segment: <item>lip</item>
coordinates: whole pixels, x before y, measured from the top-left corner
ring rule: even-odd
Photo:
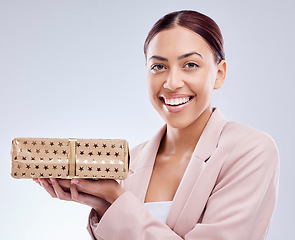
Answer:
[[[194,95],[182,94],[172,94],[166,95],[168,94],[162,94],[164,95],[160,95],[159,99],[163,104],[167,111],[173,113],[177,113],[182,111],[189,106],[189,105],[192,101],[191,100],[195,97]],[[169,100],[173,99],[177,99],[179,98],[189,98],[189,101],[183,104],[172,106],[174,105],[170,105],[166,104],[164,99]]]
[[[161,93],[160,98],[171,99],[180,98],[193,97],[193,95],[187,94],[162,94]]]

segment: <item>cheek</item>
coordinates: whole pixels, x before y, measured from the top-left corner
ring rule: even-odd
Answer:
[[[147,74],[147,86],[150,97],[154,97],[152,96],[155,95],[159,93],[162,87],[162,83],[160,79],[158,79],[150,74]]]
[[[197,93],[204,95],[206,95],[211,94],[214,88],[214,84],[215,80],[214,76],[212,74],[208,74],[208,72],[203,72],[205,73],[200,74],[196,80],[194,84],[194,87]]]

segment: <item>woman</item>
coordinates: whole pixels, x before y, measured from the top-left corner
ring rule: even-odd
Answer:
[[[152,104],[167,124],[149,141],[139,145],[131,150],[131,164],[129,177],[120,185],[114,180],[93,181],[81,179],[64,180],[50,179],[36,179],[52,197],[87,204],[93,208],[90,214],[88,229],[93,239],[127,239],[132,240],[165,239],[248,240],[265,239],[277,198],[278,174],[278,152],[273,140],[267,134],[239,123],[228,121],[217,108],[211,108],[211,96],[214,89],[219,89],[225,81],[226,67],[222,36],[218,27],[212,19],[195,11],[177,11],[169,14],[160,19],[152,28],[145,42],[144,51],[146,58],[146,70],[149,96]]]

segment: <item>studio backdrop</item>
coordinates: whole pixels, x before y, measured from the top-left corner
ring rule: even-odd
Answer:
[[[236,1],[232,0],[218,1],[153,1],[49,0],[0,0],[0,114],[1,198],[0,239],[40,240],[63,239],[90,239],[86,227],[90,208],[82,205],[51,198],[42,188],[31,180],[15,180],[10,175],[10,151],[12,139],[16,137],[93,138],[119,138],[128,139],[131,148],[149,139],[164,123],[150,104],[147,93],[145,77],[145,60],[143,52],[143,43],[148,32],[155,21],[168,12],[184,9],[191,9],[199,11],[213,18],[221,28],[224,37],[226,58],[228,68],[226,82],[221,89],[214,91],[213,106],[217,106],[228,119],[241,122],[269,133],[275,140],[280,151],[281,164],[279,198],[268,236],[269,240],[283,239],[288,240],[295,239],[294,226],[295,201],[294,180],[295,112],[294,47],[295,38],[294,27],[294,1]]]

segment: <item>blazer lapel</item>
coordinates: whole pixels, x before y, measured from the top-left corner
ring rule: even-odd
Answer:
[[[197,222],[201,215],[208,196],[206,196],[205,191],[212,191],[208,186],[208,181],[214,183],[214,179],[210,178],[210,170],[215,169],[219,172],[219,166],[212,166],[209,160],[217,146],[223,128],[228,120],[221,114],[219,110],[214,108],[214,110],[203,131],[182,179],[173,200],[173,202],[166,222],[168,226],[181,236],[193,228],[193,225]],[[156,156],[161,141],[166,131],[166,125],[161,128],[161,129],[143,148],[132,162],[130,168],[131,173],[123,184],[125,189],[132,192],[143,202],[144,202],[151,176]],[[194,214],[190,214],[193,210]],[[201,204],[195,204],[199,202]]]
[[[132,192],[143,202],[144,202],[151,176],[155,160],[159,147],[161,141],[166,131],[166,124],[158,132],[143,148],[139,154],[132,161],[130,168],[131,173],[125,181],[124,179],[124,188]]]
[[[219,171],[219,166],[210,166],[210,158],[217,146],[223,128],[228,120],[224,118],[218,109],[214,109],[214,110],[204,129],[192,155],[191,159],[188,165],[174,198],[172,206],[167,219],[167,225],[181,236],[193,228],[193,225],[197,222],[201,215],[208,196],[206,195],[205,191],[209,191],[209,195],[212,189],[208,188],[209,181],[214,181],[207,172],[212,173],[213,170]],[[194,214],[190,213],[194,212]]]

